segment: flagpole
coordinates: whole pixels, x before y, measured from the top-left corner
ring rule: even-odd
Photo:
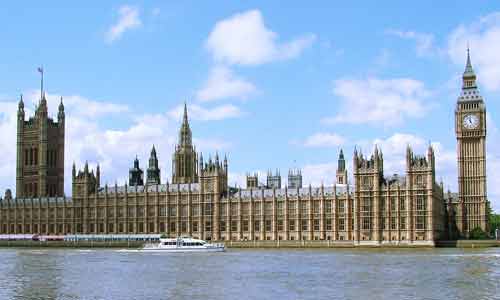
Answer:
[[[41,72],[41,98],[39,99],[43,99],[43,74],[44,76],[43,71],[43,66],[39,69],[41,70],[40,74]]]

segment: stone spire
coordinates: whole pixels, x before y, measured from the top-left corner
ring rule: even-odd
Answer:
[[[187,111],[187,105],[185,101],[184,106],[183,121],[181,127],[179,135],[179,146],[191,146],[192,144],[192,135],[189,123]]]
[[[60,120],[64,119],[65,115],[64,108],[63,99],[61,95],[60,102],[58,109],[58,120]]]
[[[158,161],[156,153],[155,146],[153,145],[151,152],[151,154],[149,160],[149,165],[147,171],[147,184],[150,185],[159,184],[161,183],[160,178],[160,170],[158,166]]]
[[[467,57],[466,66],[463,75],[463,89],[470,89],[477,88],[476,81],[476,75],[474,71],[471,63],[470,54],[470,50],[468,47],[467,52]]]
[[[129,186],[142,186],[143,184],[143,173],[142,169],[140,169],[138,157],[136,156],[133,167],[129,171]]]
[[[179,133],[179,142],[176,147],[175,153],[173,155],[172,172],[172,183],[194,183],[198,182],[198,171],[197,167],[198,163],[197,154],[195,149],[192,144],[192,135],[188,119],[187,108],[187,104],[184,102],[184,112],[182,124]]]
[[[341,148],[340,151],[338,161],[338,171],[344,171],[345,169],[345,160],[344,156],[343,151]]]

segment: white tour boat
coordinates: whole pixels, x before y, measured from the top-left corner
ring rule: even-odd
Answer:
[[[147,244],[141,249],[144,251],[167,252],[221,252],[225,251],[225,245],[222,243],[212,244],[207,242],[203,240],[186,237],[180,237],[176,238],[160,238],[160,242],[155,244]]]

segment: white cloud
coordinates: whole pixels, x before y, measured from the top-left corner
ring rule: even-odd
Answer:
[[[486,89],[494,91],[500,90],[500,56],[497,54],[500,53],[500,12],[496,12],[480,18],[476,21],[470,24],[463,24],[457,27],[448,37],[448,53],[452,61],[459,66],[465,67],[467,43],[470,45],[472,62],[478,76],[478,80]]]
[[[244,99],[257,92],[257,88],[250,82],[246,81],[246,80],[235,75],[230,68],[222,66],[216,66],[211,71],[208,79],[197,93],[197,99],[204,102],[227,98],[237,98]]]
[[[340,110],[337,115],[323,119],[324,123],[347,123],[356,124],[371,123],[387,125],[393,125],[401,123],[406,118],[415,118],[422,117],[426,112],[426,107],[423,100],[430,94],[425,87],[423,82],[408,78],[384,79],[370,78],[365,80],[347,79],[334,80],[333,94],[340,97]]]
[[[304,188],[310,184],[313,186],[320,186],[322,183],[326,186],[331,186],[335,181],[336,172],[337,168],[337,162],[327,162],[329,163],[311,164],[306,165],[302,168],[303,182]]]
[[[213,108],[205,108],[201,106],[194,104],[188,105],[189,117],[194,120],[208,121],[221,120],[229,118],[233,118],[241,116],[243,114],[239,108],[231,104],[217,106]],[[184,105],[180,105],[168,112],[168,115],[177,120],[180,120],[182,117]]]
[[[145,169],[152,145],[156,146],[162,172],[163,182],[170,176],[171,164],[171,154],[177,139],[181,118],[173,117],[170,112],[138,115],[132,114],[127,106],[109,102],[91,100],[77,95],[63,96],[66,115],[65,168],[65,190],[67,194],[71,195],[71,169],[73,161],[77,164],[77,168],[82,168],[86,160],[92,165],[101,164],[102,183],[108,183],[113,185],[116,180],[120,185],[124,184],[128,176],[128,170],[135,156],[139,156],[141,163],[141,167]],[[0,136],[0,157],[7,158],[0,161],[0,190],[10,189],[15,190],[15,181],[17,102],[0,102],[0,132],[5,133]],[[231,106],[206,109],[197,106],[192,113],[199,119],[208,120],[221,119],[229,115],[234,116],[239,110]],[[229,142],[205,138],[198,138],[194,137],[198,151],[223,151],[231,146]],[[104,122],[118,115],[129,120],[130,125],[122,129],[115,129],[104,126]],[[26,118],[33,116],[33,108],[38,102],[38,92],[28,92],[25,101]],[[56,116],[60,99],[60,95],[48,94],[47,98],[49,111],[49,116]]]
[[[305,140],[303,144],[307,147],[337,147],[344,144],[346,140],[343,136],[333,133],[319,132],[321,133],[317,133],[310,136]]]
[[[416,51],[418,56],[423,56],[432,54],[436,50],[434,46],[434,37],[432,34],[415,32],[416,31],[404,31],[391,29],[386,31],[387,34],[396,36],[405,39],[414,40],[416,44]]]
[[[139,9],[136,7],[124,5],[119,8],[118,12],[119,18],[117,22],[108,29],[106,36],[106,42],[111,43],[121,38],[126,31],[140,27],[142,23],[139,16]]]
[[[251,10],[245,12],[236,14],[224,20],[217,22],[210,34],[205,44],[206,49],[211,52],[216,61],[223,62],[230,64],[251,65],[256,65],[276,60],[290,59],[298,56],[305,49],[313,43],[316,37],[311,34],[302,36],[288,42],[282,43],[277,43],[278,35],[266,27],[260,10]]]

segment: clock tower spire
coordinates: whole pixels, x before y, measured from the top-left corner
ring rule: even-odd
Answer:
[[[457,141],[458,183],[457,226],[461,236],[465,237],[469,237],[471,231],[476,228],[480,228],[484,231],[488,231],[488,205],[486,183],[486,108],[482,97],[479,92],[476,82],[476,75],[472,67],[469,48],[467,50],[467,58],[465,70],[462,79],[462,89],[457,101],[455,112],[455,128]]]

